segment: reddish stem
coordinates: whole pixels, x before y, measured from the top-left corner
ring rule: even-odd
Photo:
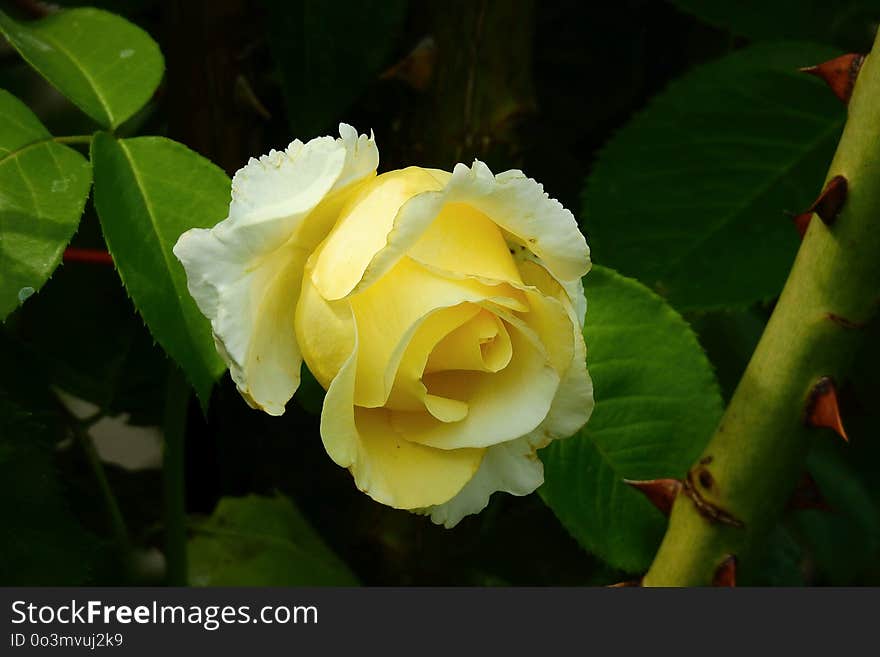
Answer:
[[[113,265],[113,260],[111,255],[106,251],[95,249],[88,249],[72,247],[68,247],[64,252],[63,257],[63,262],[77,262],[93,264],[108,265]]]

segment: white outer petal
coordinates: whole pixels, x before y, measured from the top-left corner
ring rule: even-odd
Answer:
[[[582,278],[571,281],[562,281],[560,282],[568,297],[572,305],[579,326],[583,330],[587,309],[587,301],[585,296]]]
[[[518,242],[538,258],[558,281],[570,281],[581,278],[590,268],[590,251],[572,213],[545,192],[542,185],[517,170],[509,170],[494,176],[489,168],[481,161],[475,160],[470,170],[463,164],[456,164],[450,186],[458,186],[464,200],[491,218]]]
[[[186,269],[188,288],[203,314],[211,321],[215,343],[243,397],[252,406],[278,416],[299,385],[301,358],[292,323],[306,258],[332,226],[333,208],[346,195],[338,193],[375,174],[379,155],[372,136],[358,135],[352,127],[340,124],[340,138],[321,137],[304,144],[296,139],[284,152],[273,151],[257,159],[252,158],[233,178],[229,216],[211,229],[193,229],[181,235],[173,251]]]
[[[520,497],[529,494],[538,488],[544,481],[543,465],[528,442],[528,436],[489,447],[477,472],[458,494],[446,503],[423,509],[419,512],[430,516],[433,522],[451,528],[458,524],[465,516],[478,513],[486,507],[492,494],[500,490]]]
[[[380,278],[396,264],[421,237],[447,203],[465,203],[485,214],[504,230],[507,239],[524,249],[528,258],[540,263],[564,286],[574,304],[578,304],[577,286],[579,279],[590,270],[590,250],[573,214],[543,191],[543,186],[516,169],[494,175],[482,161],[475,160],[471,168],[458,163],[442,190],[425,192],[415,195],[401,207],[387,236],[385,246],[373,255],[359,281],[350,283],[343,292],[328,296],[333,300],[361,292]],[[581,316],[583,308],[576,307]],[[443,179],[442,172],[436,172]]]

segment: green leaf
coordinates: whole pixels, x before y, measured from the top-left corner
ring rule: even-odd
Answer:
[[[590,421],[576,436],[553,443],[542,452],[546,480],[539,493],[580,545],[618,568],[630,572],[642,572],[648,567],[665,530],[666,519],[639,493],[621,481],[683,476],[708,440],[721,415],[722,402],[711,368],[687,323],[661,299],[635,281],[602,267],[595,267],[584,279],[588,308],[584,333],[587,346],[587,364],[594,382],[596,405]]]
[[[188,291],[184,270],[171,251],[180,234],[193,227],[210,227],[226,215],[231,184],[224,172],[207,160],[179,143],[161,137],[146,137],[118,140],[104,132],[94,137],[91,154],[95,172],[95,203],[107,245],[114,258],[124,285],[152,334],[169,355],[180,365],[205,406],[212,386],[225,367],[215,348],[208,320],[200,313]]]
[[[18,23],[0,10],[0,30],[27,62],[84,112],[104,127],[114,128],[131,116],[148,101],[160,82],[164,67],[164,61],[158,46],[145,31],[115,14],[92,8],[82,8],[59,12],[34,22]]]
[[[64,249],[76,230],[89,192],[91,177],[90,165],[83,156],[68,147],[55,142],[45,128],[26,106],[5,90],[0,89],[0,321],[43,285],[59,263]]]
[[[342,561],[332,553],[290,500],[280,495],[273,498],[251,495],[243,498],[223,497],[212,516],[194,528],[195,536],[189,543],[190,584],[202,586],[258,586],[357,585],[357,580]]]
[[[319,135],[333,125],[384,67],[406,13],[407,0],[349,0],[342,10],[336,3],[311,0],[263,0],[267,13],[267,33],[279,68],[290,124],[294,133],[301,138]]]
[[[675,6],[714,26],[727,29],[736,34],[756,40],[800,39],[832,44],[853,48],[869,48],[880,16],[880,2],[876,0],[835,0],[833,5],[826,0],[738,0],[734,2],[719,2],[715,0],[671,0]]]
[[[3,538],[0,542],[0,586],[81,585],[89,582],[94,574],[95,556],[100,544],[98,538],[85,530],[71,513],[65,499],[65,491],[57,475],[53,458],[56,447],[52,433],[47,427],[48,419],[26,411],[0,392],[0,516],[3,520]]]
[[[778,295],[798,245],[798,236],[785,212],[805,210],[818,194],[844,122],[845,108],[821,82],[796,71],[797,67],[830,58],[835,52],[816,45],[787,43],[756,45],[704,66],[673,83],[613,138],[602,152],[587,183],[583,205],[584,226],[596,260],[637,278],[665,296],[681,310],[743,307]]]

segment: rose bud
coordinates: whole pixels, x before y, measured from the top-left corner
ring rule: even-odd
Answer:
[[[543,467],[536,450],[576,432],[590,417],[593,401],[582,328],[586,306],[581,279],[590,267],[589,250],[572,214],[518,170],[494,175],[484,163],[458,164],[452,172],[412,167],[376,175],[378,153],[374,140],[343,124],[340,139],[324,137],[252,160],[234,176],[229,216],[211,229],[192,229],[181,236],[173,251],[186,270],[189,290],[212,326],[216,344],[242,396],[253,407],[280,416],[299,385],[302,361],[326,390],[321,419],[321,437],[330,458],[351,472],[358,488],[380,503],[425,514],[448,527],[483,509],[495,490],[525,496],[543,483]]]

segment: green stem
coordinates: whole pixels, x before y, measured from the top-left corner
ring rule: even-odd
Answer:
[[[880,133],[880,55],[865,58],[849,103],[847,123],[826,180],[842,174],[849,183],[843,210],[830,227],[814,215],[777,305],[715,434],[689,475],[697,497],[742,522],[740,527],[711,520],[701,513],[692,496],[679,495],[673,507],[667,534],[643,583],[647,586],[709,585],[717,568],[728,555],[736,555],[740,572],[747,575],[762,541],[777,522],[805,466],[811,439],[838,440],[829,430],[810,428],[805,423],[805,407],[814,384],[825,375],[841,382],[880,299]],[[880,34],[874,50],[880,54]]]
[[[130,553],[131,546],[125,521],[121,509],[109,483],[104,467],[94,446],[94,442],[88,431],[89,427],[105,416],[102,410],[89,417],[84,419],[77,418],[59,401],[59,408],[76,440],[82,449],[97,483],[107,511],[114,538],[118,545],[122,554],[127,558]]]
[[[167,386],[164,423],[163,479],[165,506],[167,584],[173,586],[183,586],[187,584],[187,543],[185,485],[185,440],[187,413],[190,397],[190,389],[182,373],[172,364]]]
[[[54,142],[64,144],[82,144],[87,145],[91,143],[92,139],[92,135],[73,135],[69,136],[58,136],[52,138]]]

